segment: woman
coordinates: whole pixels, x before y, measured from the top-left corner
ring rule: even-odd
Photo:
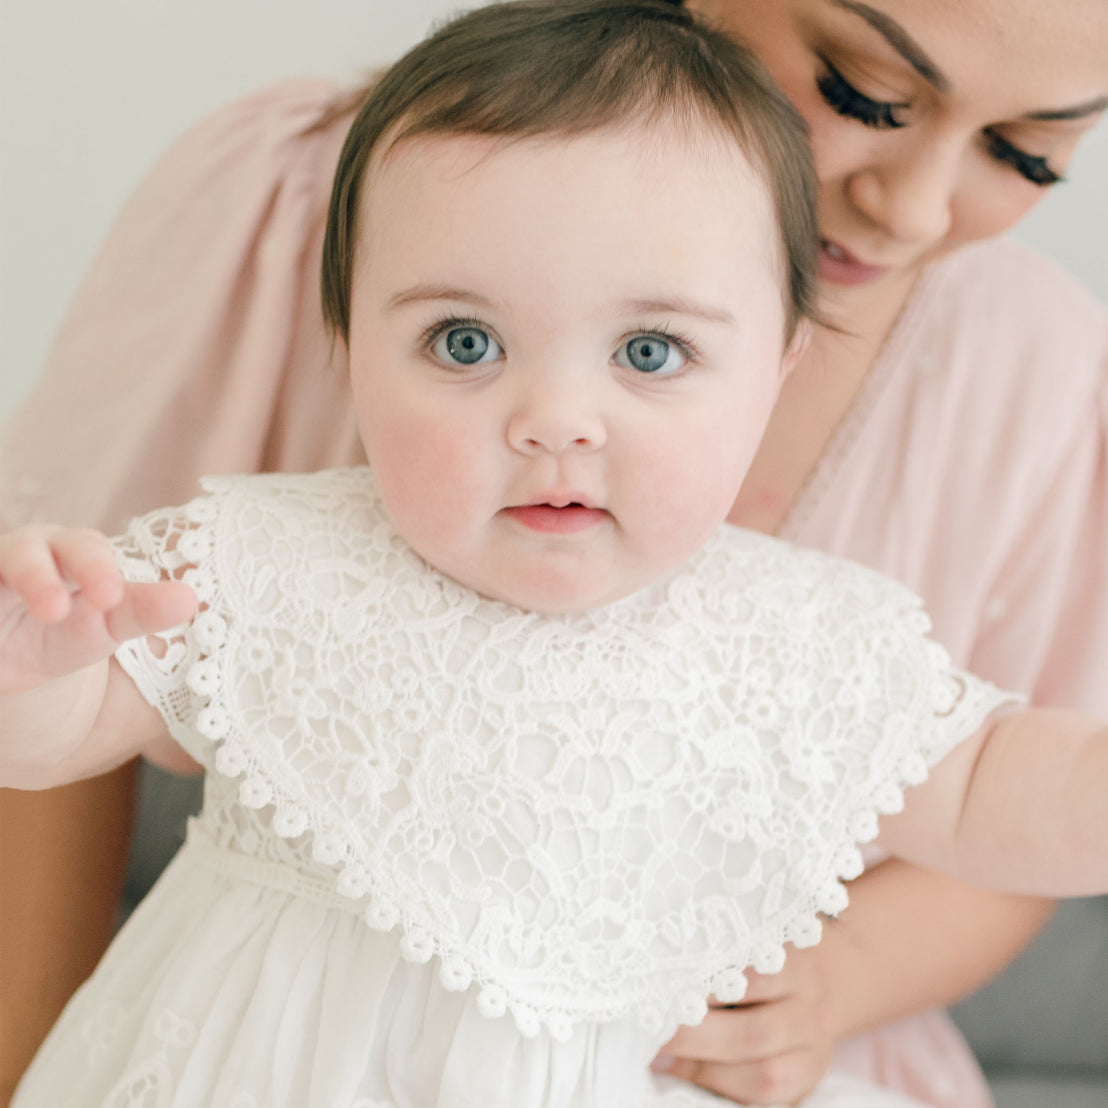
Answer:
[[[1105,424],[1108,332],[1103,309],[1051,267],[1008,244],[968,244],[997,235],[1034,203],[1105,108],[1108,12],[1102,0],[1059,0],[1046,15],[1036,1],[910,0],[697,0],[696,6],[749,40],[809,121],[821,178],[826,310],[842,331],[821,333],[789,382],[732,520],[871,563],[921,591],[955,660],[1041,701],[1105,712],[1104,691],[1091,667],[1108,638]],[[242,102],[206,122],[179,143],[128,207],[75,305],[40,385],[11,433],[3,471],[25,479],[3,491],[11,514],[43,506],[55,516],[115,527],[136,509],[188,496],[200,471],[317,467],[356,459],[341,361],[324,336],[316,288],[322,219],[332,171],[348,118],[331,87],[301,83]],[[784,974],[755,983],[757,1006],[720,1012],[676,1038],[659,1064],[743,1103],[797,1101],[821,1077],[839,1043],[839,1064],[935,1106],[988,1104],[988,1096],[956,1034],[933,1013],[894,1027],[889,1022],[963,994],[989,977],[1023,947],[1047,915],[1046,905],[983,893],[889,862],[856,881],[850,908],[820,946],[791,958]],[[27,938],[4,939],[23,976],[4,985],[20,1008],[21,1044],[4,1028],[15,1072],[107,935],[89,905],[117,888],[127,821],[118,818],[132,770],[54,796],[5,799],[5,879],[13,889],[23,868],[41,876],[37,895],[18,898]],[[131,442],[116,427],[120,404],[144,433]],[[41,993],[29,954],[50,968],[54,994]],[[157,441],[159,467],[133,465]],[[73,859],[75,873],[59,874],[58,855]]]

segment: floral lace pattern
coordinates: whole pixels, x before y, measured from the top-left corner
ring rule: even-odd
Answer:
[[[729,527],[668,580],[596,612],[547,618],[482,598],[429,568],[394,532],[367,468],[310,475],[209,479],[206,498],[137,521],[116,548],[130,579],[182,578],[198,592],[202,611],[188,627],[121,647],[118,658],[188,752],[237,788],[210,787],[203,820],[224,845],[327,878],[374,929],[402,928],[404,957],[418,963],[436,957],[447,989],[475,989],[479,1011],[492,1018],[510,1011],[521,1031],[567,1038],[576,1022],[635,1019],[647,1030],[702,1019],[710,993],[727,1002],[743,996],[745,967],[771,972],[783,963],[785,941],[808,946],[820,937],[819,915],[838,913],[848,900],[841,881],[862,871],[857,843],[874,838],[878,815],[900,807],[903,787],[924,780],[929,766],[1010,697],[950,667],[913,593],[869,570]]]

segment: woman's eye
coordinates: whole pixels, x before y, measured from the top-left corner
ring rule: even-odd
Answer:
[[[1032,183],[1045,188],[1059,182],[1063,179],[1061,174],[1051,169],[1047,158],[1028,154],[1013,145],[990,128],[983,131],[989,155],[996,160],[1013,168],[1022,176]]]
[[[831,109],[841,116],[859,121],[864,125],[876,129],[896,129],[906,125],[904,120],[898,118],[897,112],[907,109],[907,104],[879,101],[866,96],[853,87],[829,61],[821,56],[826,72],[818,76],[816,83],[820,94]]]
[[[471,325],[443,327],[431,343],[431,351],[442,363],[470,366],[499,359],[502,352],[498,344],[487,331],[480,327]]]
[[[688,359],[679,346],[655,334],[640,334],[634,336],[624,343],[616,353],[615,360],[619,365],[644,373],[664,376],[675,372],[684,367]]]

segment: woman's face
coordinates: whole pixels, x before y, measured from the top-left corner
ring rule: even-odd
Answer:
[[[1025,214],[1064,172],[1080,137],[1097,123],[1108,106],[1108,0],[735,0],[690,0],[689,5],[751,44],[809,123],[820,182],[821,275],[832,302],[861,311],[869,298],[906,294],[922,264],[967,243],[998,234]]]

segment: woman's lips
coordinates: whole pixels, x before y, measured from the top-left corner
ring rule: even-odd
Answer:
[[[537,532],[547,534],[573,534],[586,530],[608,518],[608,514],[605,510],[586,507],[576,503],[558,507],[548,504],[523,505],[506,509],[506,514],[528,529]]]
[[[821,279],[840,285],[851,286],[865,284],[878,279],[888,273],[890,267],[869,265],[862,262],[836,243],[821,239],[819,255],[819,275]]]

